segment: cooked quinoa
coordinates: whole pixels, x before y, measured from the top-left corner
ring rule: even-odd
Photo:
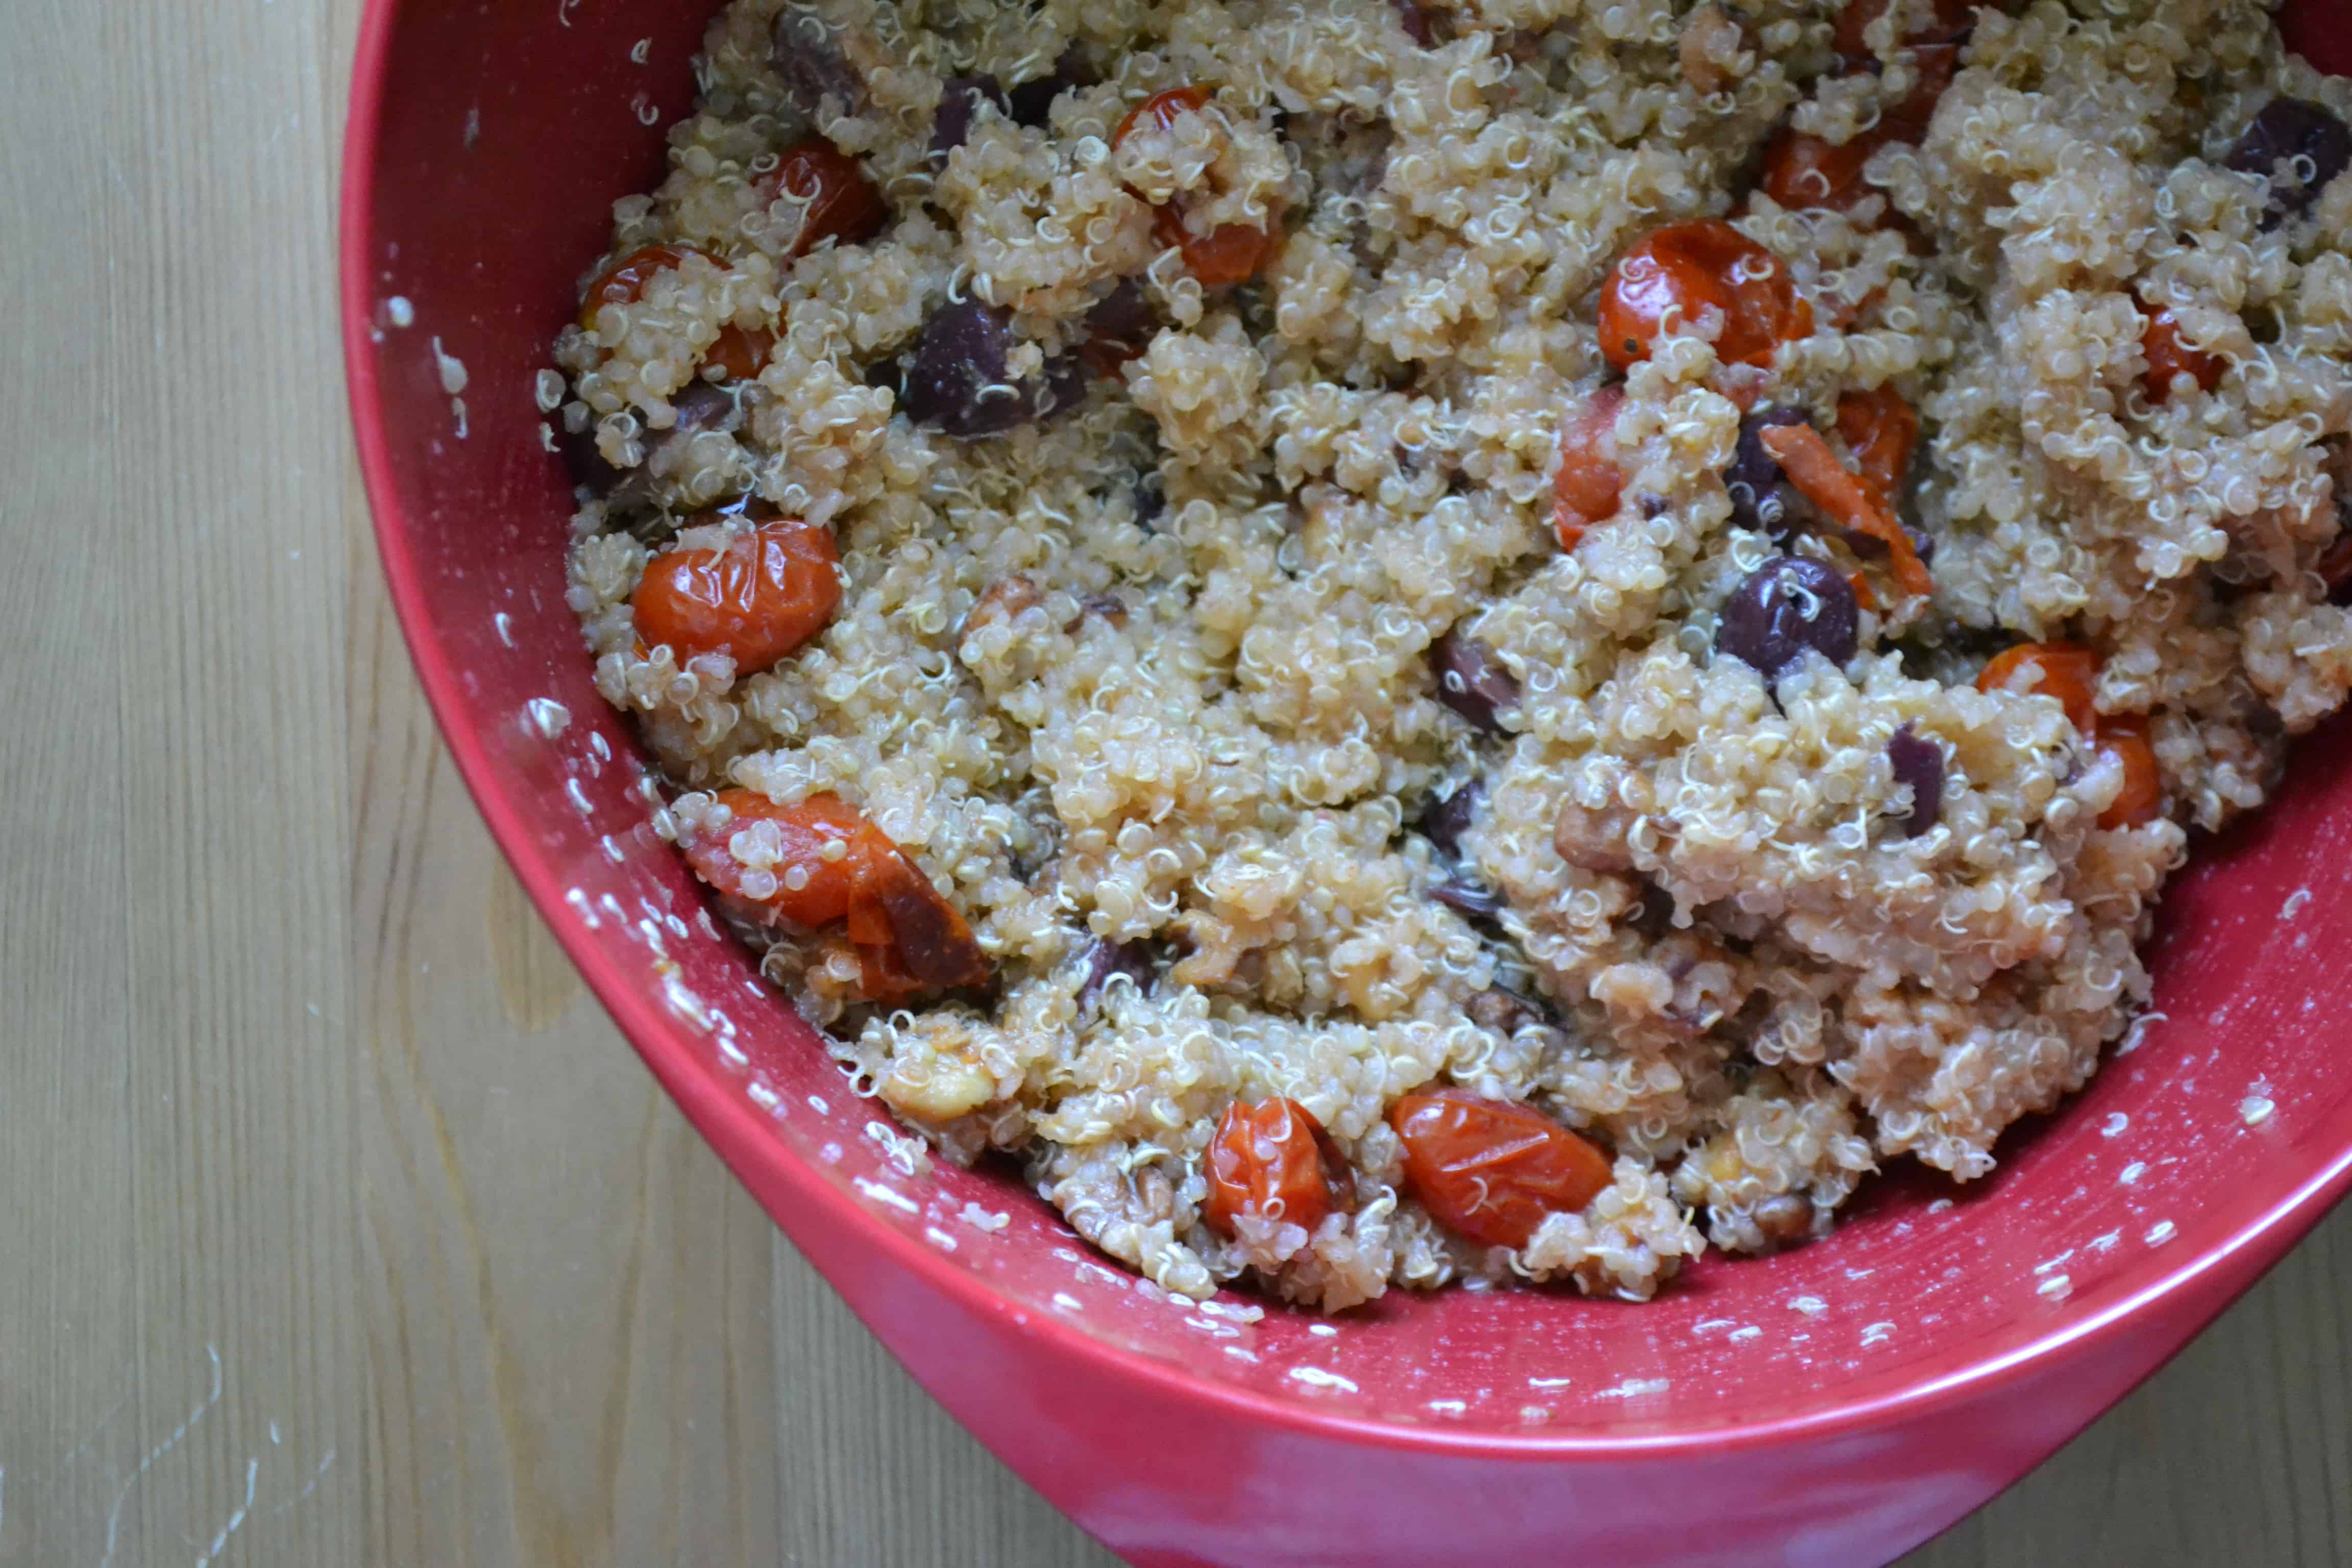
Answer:
[[[1243,1279],[1333,1311],[1401,1287],[1521,1279],[1645,1299],[1706,1246],[1763,1252],[1820,1236],[1868,1173],[1906,1154],[1965,1181],[1990,1172],[2001,1130],[2081,1086],[2149,993],[2137,946],[2189,837],[2262,802],[2288,745],[2352,686],[2352,613],[2334,603],[2352,403],[2352,179],[2332,179],[2327,141],[2261,142],[2274,100],[2352,118],[2352,86],[2293,58],[2250,0],[2049,0],[1960,26],[1924,0],[1840,16],[1816,0],[1319,0],[1312,5],[1212,0],[736,0],[715,18],[661,186],[616,204],[612,256],[689,247],[563,331],[541,397],[583,467],[569,575],[604,696],[634,717],[670,791],[660,830],[744,868],[722,906],[858,1080],[954,1160],[1009,1154],[1089,1242],[1179,1293]],[[854,930],[762,912],[800,871],[720,791],[788,808],[831,795],[902,849],[985,955],[985,983],[874,1001]],[[1405,1096],[1442,1085],[1528,1108],[1601,1152],[1606,1184],[1514,1245],[1484,1245],[1432,1216],[1392,1121]],[[829,531],[840,592],[820,632],[762,669],[648,637],[633,601],[658,552],[722,551],[769,515]],[[1619,258],[1667,224],[1722,216],[1778,259],[1811,321],[1759,365],[1721,359],[1722,312],[1673,321],[1620,372],[1595,321]],[[1840,399],[1888,390],[1917,414],[1917,454],[1885,503],[1932,574],[1932,594],[1902,593],[1885,544],[1824,523],[1809,490],[1756,505],[1759,412],[1818,431],[1851,468]],[[1212,1144],[1227,1112],[1281,1098],[1320,1124],[1336,1198],[1297,1225],[1276,1205],[1210,1223]],[[1773,198],[1768,141],[1795,134],[1867,168],[1859,199],[1798,209]],[[813,136],[861,169],[882,205],[811,246],[822,205],[776,171]],[[2087,647],[2096,719],[2032,681],[1979,677],[2017,642]],[[1579,416],[1620,483],[1612,512],[1568,527],[1563,452]],[[1800,634],[1784,661],[1734,650],[1775,572]],[[1202,281],[1218,237],[1257,243],[1244,282]],[[942,371],[941,323],[1002,339]],[[2160,310],[2191,368],[2149,367]],[[1199,94],[1118,132],[1139,104],[1183,86]],[[1850,607],[1850,641],[1823,632],[1822,592]]]

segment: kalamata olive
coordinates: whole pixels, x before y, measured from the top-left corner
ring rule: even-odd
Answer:
[[[1504,908],[1504,900],[1496,891],[1458,874],[1431,888],[1430,897],[1470,919],[1491,918]]]
[[[1057,59],[1051,74],[1022,82],[1012,89],[1009,97],[1009,112],[1016,123],[1025,127],[1044,127],[1049,120],[1051,104],[1064,92],[1094,85],[1097,77],[1078,49],[1066,49]]]
[[[944,83],[935,114],[928,154],[935,166],[943,165],[950,152],[965,144],[982,103],[994,107],[999,113],[1011,115],[1011,107],[1007,96],[992,76],[983,75],[949,77]]]
[[[579,432],[566,429],[559,417],[553,422],[561,451],[575,487],[585,487],[599,499],[608,495],[622,482],[623,473],[604,458],[597,445],[595,425],[593,421]]]
[[[2273,98],[2256,116],[2233,146],[2226,161],[2228,168],[2272,181],[2272,216],[2265,226],[2272,226],[2284,216],[2302,214],[2352,160],[2352,131],[2327,108],[2307,100],[2281,96]],[[2281,160],[2293,160],[2286,187],[2280,187],[2278,165]]]
[[[1482,1027],[1508,1036],[1529,1025],[1549,1026],[1552,1018],[1539,1003],[1503,987],[1491,987],[1470,997],[1465,1009],[1471,1021]]]
[[[1450,631],[1439,638],[1431,652],[1439,700],[1477,728],[1489,732],[1500,732],[1499,712],[1518,703],[1518,686],[1493,648],[1482,641]]]
[[[1137,525],[1148,532],[1157,532],[1157,523],[1167,510],[1167,499],[1162,476],[1155,469],[1142,475],[1134,486],[1133,500]]]
[[[1429,805],[1414,826],[1448,858],[1459,858],[1461,835],[1468,829],[1484,797],[1486,788],[1475,778],[1454,788],[1449,795]]]
[[[1124,279],[1087,312],[1082,323],[1086,334],[1076,352],[1095,373],[1114,377],[1127,363],[1142,353],[1158,330],[1159,319],[1139,287],[1131,279]]]
[[[693,437],[703,431],[730,428],[739,416],[734,396],[720,387],[698,379],[670,399],[676,420],[667,430],[649,431],[644,439],[641,463],[627,472],[612,489],[609,499],[615,506],[631,507],[650,504],[657,487],[674,477],[686,461]]]
[[[962,438],[999,435],[1030,420],[1035,412],[1032,393],[1009,384],[1008,358],[1013,343],[1010,312],[971,299],[940,306],[927,320],[906,373],[903,403],[910,417]]]
[[[1853,658],[1857,647],[1858,610],[1853,589],[1844,577],[1820,561],[1780,555],[1748,574],[1722,606],[1716,640],[1717,651],[1745,660],[1769,679],[1776,678],[1810,648],[1840,667]]]
[[[1778,462],[1762,447],[1759,432],[1766,427],[1808,423],[1802,411],[1787,407],[1772,407],[1757,411],[1742,420],[1732,463],[1723,473],[1733,507],[1734,524],[1784,539],[1790,531],[1790,508],[1793,494]]]
[[[1126,976],[1139,992],[1149,987],[1154,975],[1149,944],[1139,942],[1112,942],[1097,939],[1088,953],[1088,967],[1076,996],[1076,1006],[1083,1013],[1097,1006],[1108,984],[1114,976]]]
[[[853,114],[863,110],[866,98],[863,79],[845,56],[833,30],[823,18],[811,12],[788,7],[777,16],[772,35],[771,58],[792,106],[814,124],[819,120],[823,100],[830,96],[843,111]]]
[[[1432,46],[1433,31],[1429,12],[1414,0],[1392,0],[1401,26],[1413,43],[1423,49]]]
[[[1939,819],[1945,765],[1942,750],[1931,741],[1920,736],[1907,721],[1890,738],[1886,751],[1895,783],[1911,788],[1913,804],[1906,836],[1915,837],[1933,828]]]

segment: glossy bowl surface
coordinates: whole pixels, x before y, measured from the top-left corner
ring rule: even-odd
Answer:
[[[1706,1260],[1643,1308],[1537,1291],[1397,1298],[1332,1324],[1233,1296],[1204,1308],[1167,1298],[1099,1260],[1017,1182],[929,1164],[835,1069],[810,1032],[708,918],[684,867],[646,828],[638,748],[597,696],[564,592],[567,479],[541,442],[532,381],[607,230],[609,202],[658,180],[663,128],[692,101],[689,58],[711,6],[655,0],[375,0],[360,39],[343,188],[342,294],[352,400],[383,565],[418,670],[458,766],[525,889],[648,1066],[738,1175],[929,1391],[1046,1497],[1135,1563],[1154,1564],[1521,1563],[1603,1550],[1612,1562],[1853,1563],[1888,1559],[1983,1502],[2143,1378],[2283,1252],[2352,1182],[2352,731],[2337,723],[2305,742],[2278,802],[2174,884],[2158,942],[2158,1016],[2062,1113],[2011,1136],[1995,1177],[1960,1192],[1911,1173],[1874,1187],[1832,1239],[1771,1261]],[[2346,13],[2333,5],[2295,18],[2304,47],[2345,69]]]

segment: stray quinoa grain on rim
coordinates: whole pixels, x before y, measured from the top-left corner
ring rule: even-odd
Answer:
[[[2081,1086],[2149,993],[2137,946],[2189,837],[2261,804],[2288,745],[2352,687],[2352,87],[2290,58],[2253,0],[737,0],[715,18],[661,185],[621,203],[557,342],[553,432],[581,486],[569,577],[604,695],[635,720],[667,791],[655,820],[851,1073],[953,1160],[1007,1155],[1096,1247],[1188,1296],[1241,1280],[1328,1310],[1454,1280],[1551,1280],[1643,1299],[1705,1247],[1766,1253],[1821,1237],[1866,1175],[1905,1158],[1976,1179],[2004,1127]]]

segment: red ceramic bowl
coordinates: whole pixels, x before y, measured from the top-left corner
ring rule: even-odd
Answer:
[[[539,909],[656,1077],[784,1229],[933,1395],[1048,1499],[1134,1563],[1173,1565],[1592,1561],[1850,1563],[1889,1558],[1953,1521],[2037,1462],[2160,1363],[2305,1232],[2352,1179],[2352,727],[2307,741],[2276,805],[2174,884],[2158,945],[2158,1020],[2060,1113],[2008,1142],[1998,1175],[1962,1191],[1912,1174],[1874,1187],[1832,1239],[1769,1261],[1704,1260],[1656,1303],[1635,1307],[1547,1291],[1402,1297],[1331,1324],[1230,1295],[1205,1309],[1167,1297],[1093,1257],[1053,1213],[1004,1176],[923,1165],[710,921],[678,859],[646,829],[639,750],[598,697],[564,592],[566,476],[541,445],[532,381],[607,230],[609,201],[658,179],[664,125],[691,102],[690,55],[711,7],[661,0],[378,0],[365,14],[346,151],[341,281],[352,401],[385,571],[420,676],[474,797]]]

